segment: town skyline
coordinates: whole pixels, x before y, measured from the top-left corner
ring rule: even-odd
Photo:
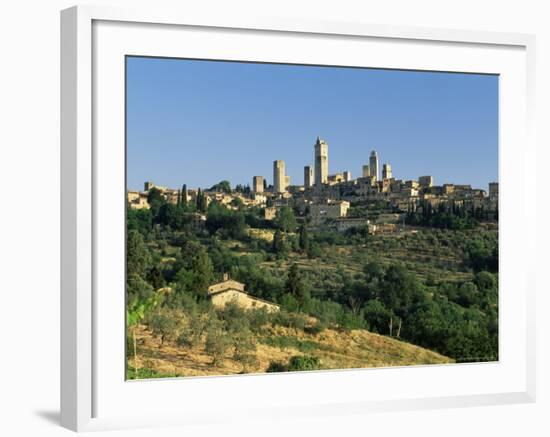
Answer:
[[[132,191],[140,191],[144,189],[144,184],[153,183],[157,186],[162,186],[173,189],[179,189],[184,184],[190,189],[199,189],[206,190],[222,181],[229,181],[232,187],[239,185],[244,187],[247,186],[254,191],[254,179],[259,176],[265,180],[267,186],[272,187],[276,187],[276,171],[274,167],[277,163],[283,163],[283,175],[290,177],[290,186],[301,187],[299,186],[309,187],[306,182],[305,169],[310,166],[312,179],[310,186],[314,186],[318,184],[315,159],[315,143],[312,152],[312,156],[311,163],[304,164],[301,169],[301,174],[294,170],[290,175],[288,165],[286,159],[277,159],[271,162],[270,171],[265,174],[256,173],[252,172],[249,176],[238,182],[222,177],[214,178],[211,183],[203,186],[191,184],[186,181],[172,185],[164,183],[162,179],[145,178],[134,187],[127,186],[127,190]],[[349,173],[349,181],[373,175],[379,180],[384,179],[383,174],[386,164],[390,174],[389,178],[406,181],[411,180],[417,181],[420,177],[430,176],[434,185],[470,185],[474,188],[481,189],[488,192],[489,184],[498,183],[498,177],[494,180],[489,180],[485,186],[477,186],[467,181],[437,181],[430,172],[410,177],[403,177],[396,173],[395,167],[393,163],[384,161],[380,159],[380,153],[375,149],[370,150],[367,157],[363,163],[355,164],[359,168],[353,170],[347,169],[332,169],[330,166],[331,158],[330,144],[318,135],[316,141],[320,141],[329,147],[328,152],[327,168],[325,176],[334,176],[339,175],[346,176],[345,173]],[[372,167],[372,161],[373,153],[376,157],[377,161],[377,168],[374,173],[365,174],[365,170],[369,172],[368,167]],[[296,178],[292,177],[292,174],[296,174]]]
[[[489,182],[498,181],[498,77],[483,75],[417,72],[225,62],[128,58],[127,109],[128,189],[141,189],[144,180],[153,180],[162,185],[177,187],[183,183],[191,187],[208,187],[224,179],[233,184],[251,184],[252,175],[263,175],[272,184],[272,166],[274,160],[284,160],[293,185],[302,183],[304,165],[313,165],[314,140],[319,135],[331,145],[329,174],[350,170],[354,179],[361,175],[362,165],[368,163],[370,151],[377,150],[381,164],[391,163],[394,175],[402,179],[414,179],[430,173],[437,183],[469,184],[486,190]]]

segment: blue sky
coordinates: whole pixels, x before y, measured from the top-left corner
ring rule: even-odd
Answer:
[[[263,175],[272,184],[272,162],[277,159],[285,160],[292,184],[303,184],[303,165],[313,165],[313,145],[318,135],[329,143],[329,174],[350,170],[353,178],[360,176],[362,164],[368,163],[370,151],[376,149],[381,163],[391,163],[395,178],[412,179],[422,175],[433,175],[435,183],[467,183],[486,190],[488,182],[498,180],[498,76],[485,75],[305,66],[127,57],[127,173],[129,189],[142,189],[145,180],[176,188],[185,183],[190,187],[208,187],[223,179],[229,180],[232,185],[250,183],[253,175]]]

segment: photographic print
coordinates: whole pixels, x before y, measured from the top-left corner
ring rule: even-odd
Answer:
[[[470,363],[498,361],[498,75],[459,73],[127,56],[126,67],[126,379],[184,377]]]

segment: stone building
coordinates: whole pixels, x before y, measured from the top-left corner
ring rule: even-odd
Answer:
[[[392,179],[392,169],[390,164],[383,164],[382,173],[382,178],[383,180],[388,179]]]
[[[314,182],[314,172],[312,167],[308,165],[304,167],[304,186],[305,188],[309,188],[313,186]]]
[[[345,171],[344,170],[343,175],[344,182],[350,182],[352,180],[351,171]]]
[[[320,188],[322,185],[327,183],[328,177],[328,144],[317,136],[317,140],[314,147],[315,151],[315,169],[314,173],[315,179],[315,185]]]
[[[254,176],[253,179],[252,190],[256,193],[262,193],[264,190],[264,180],[263,176]]]
[[[285,162],[282,160],[276,160],[273,164],[273,189],[275,193],[282,193],[286,191],[285,186],[286,181],[285,172]]]
[[[309,213],[313,224],[317,224],[327,220],[328,219],[336,219],[341,218],[346,216],[349,208],[350,207],[350,203],[346,201],[329,201],[331,202],[323,203],[311,204],[309,207]]]
[[[234,303],[246,309],[257,309],[264,308],[271,312],[279,311],[279,307],[277,304],[249,295],[245,290],[245,285],[239,282],[229,279],[227,275],[224,275],[224,279],[222,282],[211,285],[208,289],[208,296],[215,307],[219,308],[223,308],[229,303]]]
[[[363,178],[370,177],[370,166],[368,165],[363,165],[362,170],[362,176]]]
[[[327,183],[332,185],[335,184],[344,182],[344,177],[343,173],[335,173],[337,174],[329,175],[327,179]]]
[[[433,186],[433,177],[431,176],[420,176],[418,179],[419,185],[423,188],[429,188]]]
[[[378,158],[377,151],[373,150],[370,155],[369,161],[370,171],[370,176],[373,176],[379,179],[379,171]]]
[[[498,198],[499,194],[499,183],[497,182],[493,182],[489,183],[489,197],[492,198]]]
[[[290,176],[289,175],[285,175],[284,184],[284,188],[286,192],[290,186],[291,182]]]
[[[277,208],[275,207],[266,207],[264,210],[264,216],[265,220],[271,220],[275,219],[277,212]]]
[[[127,191],[127,201],[130,208],[137,209],[144,209],[142,208],[148,209],[149,207],[148,201],[148,197],[146,193],[135,191]]]
[[[357,228],[367,227],[370,234],[371,232],[370,228],[372,227],[368,219],[364,218],[356,217],[358,218],[341,218],[336,220],[336,230],[339,232],[344,232],[350,229]]]

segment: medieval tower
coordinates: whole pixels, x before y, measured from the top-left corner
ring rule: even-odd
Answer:
[[[379,169],[378,164],[378,160],[377,151],[373,150],[370,155],[369,163],[370,171],[370,176],[373,176],[377,178],[375,179],[379,179],[379,175],[378,170]]]
[[[317,136],[317,140],[315,144],[315,171],[314,169],[315,185],[320,188],[322,185],[327,183],[328,177],[328,144]]]

